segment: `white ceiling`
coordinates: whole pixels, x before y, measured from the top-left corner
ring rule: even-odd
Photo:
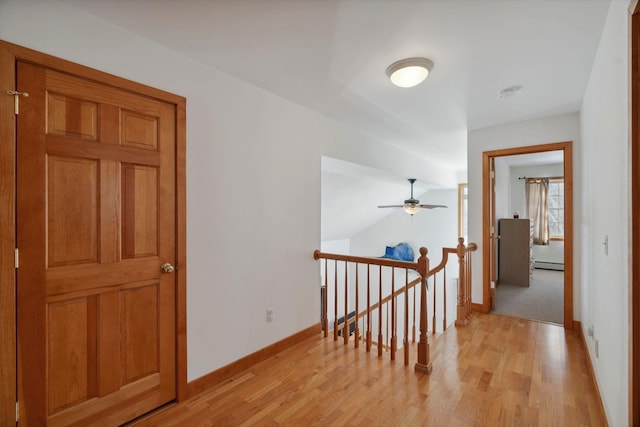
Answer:
[[[229,0],[62,0],[75,7],[327,116],[370,136],[459,171],[466,169],[467,130],[579,110],[610,0]],[[386,67],[397,60],[416,56],[429,57],[436,65],[426,82],[412,89],[403,89],[392,86],[385,74]],[[347,194],[352,182],[336,176],[323,178],[323,201],[364,197],[363,192]],[[497,91],[520,84],[524,88],[511,98],[498,98]],[[325,197],[325,186],[344,193]],[[392,185],[399,186],[406,177],[394,177]],[[398,194],[397,201],[406,198],[407,190]],[[369,200],[374,206],[383,200]]]

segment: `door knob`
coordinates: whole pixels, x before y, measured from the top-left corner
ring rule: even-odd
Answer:
[[[171,273],[175,271],[175,267],[171,264],[169,263],[163,263],[161,267],[161,271],[164,273]]]

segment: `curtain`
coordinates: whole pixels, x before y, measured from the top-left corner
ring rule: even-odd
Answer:
[[[548,206],[547,194],[548,194],[549,178],[539,178],[541,179],[527,180],[526,185],[527,217],[533,220],[533,243],[539,245],[549,245],[549,239]]]

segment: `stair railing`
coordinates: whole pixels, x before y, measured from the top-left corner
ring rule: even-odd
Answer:
[[[371,346],[376,344],[378,356],[382,356],[384,350],[388,351],[392,361],[396,356],[399,325],[397,319],[400,315],[403,319],[400,326],[403,339],[404,361],[405,365],[409,363],[409,333],[411,329],[411,342],[416,343],[416,317],[419,321],[416,371],[430,373],[432,367],[429,355],[430,348],[428,311],[431,304],[432,317],[431,332],[435,334],[437,314],[441,311],[443,332],[447,326],[447,277],[446,268],[450,254],[458,254],[459,266],[456,325],[465,326],[471,310],[471,253],[478,247],[473,243],[466,247],[461,237],[457,248],[442,248],[442,262],[430,271],[426,248],[420,248],[420,256],[416,262],[399,261],[386,258],[376,258],[324,253],[318,250],[314,251],[314,259],[324,259],[324,282],[322,288],[322,328],[326,338],[329,332],[329,294],[333,293],[333,337],[336,342],[341,335],[345,345],[352,339],[357,349],[361,340],[365,342],[367,352],[371,352]],[[366,287],[365,309],[361,310],[361,287]],[[418,272],[418,277],[410,281],[410,272]],[[397,278],[405,273],[403,283],[399,285]],[[430,305],[427,300],[429,290],[433,299]],[[366,335],[361,336],[360,322]],[[443,300],[436,299],[441,291]],[[442,277],[441,285],[438,280],[440,273]],[[372,338],[377,331],[376,341]],[[334,277],[331,284],[329,277]],[[419,308],[416,304],[419,297]]]
[[[458,240],[458,245],[454,248],[442,248],[442,259],[440,263],[429,272],[428,277],[433,277],[434,286],[433,291],[433,305],[434,309],[432,321],[432,332],[436,333],[436,316],[437,312],[436,307],[438,289],[437,285],[438,281],[438,274],[442,273],[443,277],[442,286],[444,310],[442,320],[442,332],[446,329],[448,324],[447,319],[447,308],[446,267],[449,261],[449,255],[453,254],[457,255],[458,259],[457,308],[457,317],[455,322],[456,326],[466,326],[467,320],[471,314],[472,264],[472,252],[478,249],[476,243],[471,243],[466,247],[464,243],[464,238],[460,237]]]

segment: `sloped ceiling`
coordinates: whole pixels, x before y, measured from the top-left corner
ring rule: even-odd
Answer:
[[[70,5],[334,119],[360,132],[458,171],[466,170],[466,134],[468,130],[579,110],[609,5],[609,0],[214,0],[62,0]],[[415,88],[403,89],[392,86],[385,74],[386,67],[397,60],[421,55],[434,61],[435,67],[427,80]],[[355,179],[345,183],[335,176],[323,178],[323,200],[354,200],[368,193]],[[498,98],[497,91],[515,85],[524,87],[514,97]],[[395,176],[389,186],[399,186],[406,177]],[[377,193],[383,192],[378,182]]]
[[[323,156],[322,163],[322,188],[321,237],[323,241],[349,238],[397,210],[393,208],[378,209],[377,205],[402,204],[410,195],[410,185],[407,180],[379,170]],[[424,203],[430,202],[423,198],[425,192],[436,187],[422,181],[417,181],[414,185],[414,196]]]

